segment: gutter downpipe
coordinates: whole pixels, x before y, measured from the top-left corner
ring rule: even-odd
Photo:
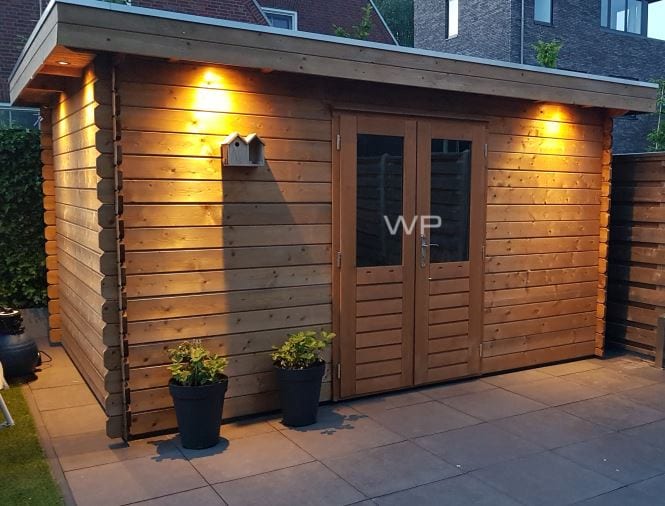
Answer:
[[[520,38],[520,64],[524,64],[524,50],[525,28],[525,0],[521,0],[521,31]]]

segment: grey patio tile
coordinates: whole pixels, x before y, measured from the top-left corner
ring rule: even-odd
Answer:
[[[636,355],[627,354],[623,352],[619,351],[617,356],[605,358],[602,365],[606,368],[624,372],[635,371],[639,369],[645,368],[650,366],[652,362]]]
[[[439,480],[460,474],[460,470],[436,457],[411,442],[407,441],[390,445],[358,452],[342,457],[324,460],[324,464],[356,488],[369,497],[383,495]]]
[[[660,411],[631,401],[617,395],[610,395],[596,398],[562,406],[563,410],[597,424],[601,424],[616,430],[620,430],[646,424],[665,418],[665,412]]]
[[[415,443],[423,447],[466,472],[534,453],[544,451],[542,447],[505,431],[488,423],[476,425],[416,439]]]
[[[436,401],[377,412],[370,415],[383,426],[407,438],[413,438],[445,431],[479,423],[479,420],[475,418]]]
[[[218,494],[210,487],[204,487],[159,498],[133,504],[144,506],[181,506],[185,505],[200,506],[225,506],[224,502]]]
[[[374,499],[379,506],[402,506],[406,505],[423,506],[471,506],[518,506],[517,502],[500,492],[469,475],[463,475],[396,493]]]
[[[266,419],[252,419],[223,424],[220,431],[221,436],[228,440],[230,440],[258,435],[273,432],[276,430]]]
[[[538,371],[555,376],[563,376],[576,373],[602,368],[603,366],[601,359],[583,359],[585,360],[580,360],[547,366],[538,368]]]
[[[159,458],[147,457],[71,471],[65,474],[77,506],[109,506],[141,501],[206,486],[206,483],[193,467],[176,449],[171,452],[164,452]]]
[[[651,500],[649,506],[656,504],[662,504],[663,498],[665,495],[665,473],[630,486],[629,489],[647,495]]]
[[[558,449],[557,453],[586,467],[624,484],[628,484],[643,480],[665,472],[665,454],[652,446],[641,443],[639,439],[619,433],[614,433]]]
[[[652,498],[631,487],[625,487],[595,497],[578,503],[579,506],[653,506],[654,503]]]
[[[68,471],[147,456],[157,456],[163,452],[170,452],[174,450],[175,446],[170,439],[171,437],[160,437],[133,441],[128,444],[119,439],[109,439],[104,431],[96,431],[55,438],[51,440],[57,456],[64,471]]]
[[[216,483],[245,477],[313,461],[313,458],[277,431],[270,433],[236,439],[230,441],[222,440],[217,446],[204,450],[194,450],[182,449],[182,451],[199,473],[205,478],[208,483]]]
[[[78,434],[86,432],[105,430],[106,420],[106,416],[98,404],[90,404],[90,405],[66,408],[47,411],[42,412],[42,417],[47,430],[52,438]]]
[[[624,373],[620,370],[610,369],[604,368],[567,375],[566,380],[613,392],[618,392],[633,389],[655,383],[653,381]]]
[[[508,464],[498,464],[473,472],[473,476],[483,481],[525,504],[542,505],[557,505],[570,504],[619,488],[621,484],[606,477],[577,465],[573,462],[551,452],[546,452],[529,456],[512,461]]]
[[[229,506],[254,506],[267,503],[271,506],[334,506],[351,504],[366,499],[363,495],[348,484],[319,462],[313,462],[298,466],[215,485],[216,489]]]
[[[610,393],[609,391],[595,387],[591,387],[573,382],[557,377],[550,377],[547,379],[506,386],[505,389],[550,406],[556,406],[570,403],[601,396]]]
[[[284,435],[314,457],[319,459],[343,455],[364,449],[376,447],[398,442],[405,439],[401,436],[392,432],[369,417],[343,405],[333,405],[320,408],[318,423],[309,426],[298,428],[287,428],[280,424],[278,426]]]
[[[546,405],[511,392],[501,389],[496,389],[449,398],[440,400],[441,402],[470,415],[485,421],[502,418],[536,410],[546,408]]]
[[[491,376],[483,377],[483,381],[501,387],[546,379],[551,376],[536,369],[528,369],[525,370]]]
[[[625,371],[628,375],[641,377],[642,378],[660,383],[665,383],[665,370],[663,369],[652,366],[647,367],[643,367]]]
[[[71,363],[69,364],[63,364],[59,366],[51,365],[43,367],[41,371],[37,372],[37,380],[30,383],[30,388],[34,391],[45,388],[50,388],[64,386],[69,386],[79,384],[84,384],[82,377]]]
[[[629,435],[634,436],[642,440],[644,443],[655,446],[665,451],[665,419],[626,430],[625,433]]]
[[[70,407],[74,407],[97,403],[97,401],[91,392],[88,386],[84,384],[77,384],[73,385],[63,386],[44,389],[37,389],[33,391],[33,395],[39,411],[45,411]]]
[[[433,399],[438,400],[451,397],[490,390],[498,387],[479,379],[466,381],[425,388],[421,392],[425,395]]]
[[[431,399],[419,391],[408,391],[406,392],[392,393],[373,397],[360,399],[349,402],[349,406],[361,413],[368,414],[389,409],[422,403],[430,401]]]
[[[613,431],[607,427],[598,425],[555,408],[549,408],[491,422],[491,423],[530,441],[549,449],[555,448],[591,439]]]
[[[659,383],[622,392],[620,395],[632,401],[663,411],[665,411],[665,384]]]

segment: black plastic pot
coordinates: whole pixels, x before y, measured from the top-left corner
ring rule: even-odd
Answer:
[[[36,344],[33,338],[23,333],[24,329],[22,323],[22,318],[19,311],[5,308],[0,308],[0,361],[3,365],[5,378],[12,378],[32,376],[35,370],[40,363],[40,355]]]
[[[225,394],[228,386],[228,377],[224,376],[223,380],[217,383],[200,386],[183,386],[170,382],[169,389],[173,399],[182,444],[185,449],[205,449],[216,445],[219,441],[219,436],[222,419],[222,414]]]
[[[308,368],[304,369],[286,369],[275,366],[279,388],[284,425],[295,427],[310,425],[317,421],[319,403],[322,380],[325,369],[325,362],[319,362]]]

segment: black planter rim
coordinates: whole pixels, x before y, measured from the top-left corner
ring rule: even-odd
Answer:
[[[170,380],[168,385],[170,391],[173,396],[184,397],[204,396],[219,389],[225,391],[227,390],[229,378],[224,374],[219,381],[202,385],[193,386],[189,385],[181,385],[176,383],[174,379]]]
[[[318,360],[311,365],[305,368],[288,368],[282,367],[273,362],[274,368],[281,371],[298,372],[311,371],[309,370],[318,369],[325,366],[325,360]]]

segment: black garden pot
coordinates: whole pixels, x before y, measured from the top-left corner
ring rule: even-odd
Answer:
[[[5,308],[0,308],[0,361],[3,366],[5,378],[29,377],[33,375],[35,370],[40,363],[40,355],[36,344],[33,338],[24,334],[23,322],[19,311]]]
[[[179,430],[183,447],[189,449],[205,449],[216,445],[219,441],[219,436],[222,419],[222,414],[225,394],[228,386],[228,377],[224,376],[220,382],[201,386],[182,386],[170,381],[169,388],[174,404]]]
[[[286,369],[275,366],[279,388],[284,425],[295,427],[310,425],[316,422],[318,411],[322,379],[325,369],[325,363],[321,361],[306,369]]]

